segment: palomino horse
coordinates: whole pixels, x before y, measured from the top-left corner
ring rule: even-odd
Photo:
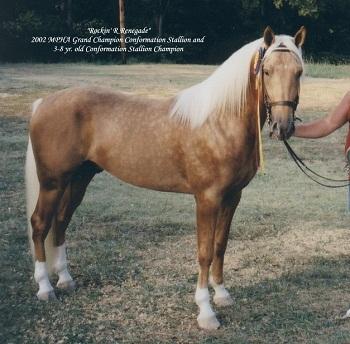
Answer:
[[[306,32],[303,26],[294,37],[282,35],[277,37],[269,27],[265,30],[264,37],[246,45],[236,52],[206,80],[181,92],[175,97],[167,99],[148,99],[100,88],[84,87],[67,89],[36,101],[33,105],[33,115],[30,122],[30,138],[27,155],[26,172],[28,211],[35,255],[35,281],[39,284],[38,299],[45,300],[56,297],[49,279],[50,271],[58,274],[57,288],[74,288],[74,283],[67,269],[65,231],[75,210],[82,200],[87,186],[96,173],[105,170],[124,181],[142,187],[162,191],[194,194],[196,204],[199,274],[195,300],[199,307],[198,324],[203,329],[216,329],[220,325],[211,306],[208,289],[209,273],[211,267],[210,283],[215,290],[214,303],[219,306],[228,306],[233,302],[223,283],[223,262],[232,218],[241,196],[241,191],[255,175],[259,164],[259,135],[268,113],[271,133],[280,139],[288,139],[292,133],[303,65],[301,51]]]

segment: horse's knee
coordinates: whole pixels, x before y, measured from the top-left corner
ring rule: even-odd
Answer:
[[[205,268],[206,267],[210,267],[210,266],[212,263],[213,259],[212,255],[209,255],[205,254],[205,255],[199,254],[198,258],[198,262],[200,266],[201,267]]]
[[[31,224],[33,229],[32,236],[33,241],[35,242],[39,240],[44,241],[48,233],[50,227],[48,223],[38,215],[39,214],[34,213],[31,218]]]

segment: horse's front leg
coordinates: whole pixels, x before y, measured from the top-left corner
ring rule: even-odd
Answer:
[[[218,214],[215,232],[214,254],[211,272],[210,282],[215,291],[214,302],[217,306],[228,306],[233,304],[233,301],[230,295],[224,286],[223,272],[224,258],[231,224],[234,213],[239,203],[241,196],[241,192],[228,196],[223,201]]]
[[[209,330],[217,329],[220,325],[210,304],[210,298],[208,288],[209,271],[213,258],[214,247],[215,227],[220,206],[220,201],[215,197],[202,194],[196,196],[197,233],[197,243],[198,249],[199,273],[197,286],[195,296],[195,301],[199,308],[199,314],[197,318],[199,327]]]

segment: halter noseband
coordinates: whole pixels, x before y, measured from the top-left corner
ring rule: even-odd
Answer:
[[[295,100],[284,100],[276,101],[272,102],[270,97],[265,87],[264,80],[264,72],[263,74],[264,67],[266,48],[260,47],[258,54],[259,54],[258,61],[255,68],[255,74],[258,75],[261,71],[262,89],[264,96],[264,103],[267,115],[267,121],[270,126],[272,122],[271,117],[271,111],[273,106],[287,106],[293,109],[293,122],[298,119],[295,116],[295,112],[299,103],[299,88]],[[272,50],[271,53],[276,52],[287,52],[292,53],[296,55],[297,54],[283,45],[279,45],[281,46],[276,49]]]

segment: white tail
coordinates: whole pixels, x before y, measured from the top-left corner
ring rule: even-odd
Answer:
[[[27,213],[28,227],[28,238],[30,245],[33,258],[35,262],[34,246],[32,238],[32,228],[30,219],[35,209],[37,202],[39,194],[39,182],[37,174],[35,159],[33,152],[31,141],[29,136],[29,140],[27,149],[25,169],[26,196]],[[54,251],[53,246],[53,237],[51,231],[50,231],[45,241],[45,248],[47,267],[49,272],[52,272],[52,267]],[[42,101],[42,99],[37,99],[33,104],[32,111],[32,116]]]

